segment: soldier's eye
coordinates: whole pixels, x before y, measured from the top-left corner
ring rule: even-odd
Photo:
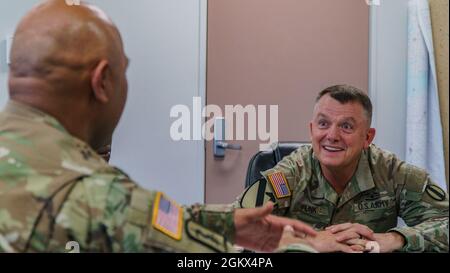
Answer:
[[[341,128],[345,131],[352,131],[353,129],[353,125],[349,123],[345,122],[347,123],[343,123],[341,126]]]
[[[328,124],[328,122],[324,120],[319,120],[318,123],[318,127],[321,128],[326,128]]]

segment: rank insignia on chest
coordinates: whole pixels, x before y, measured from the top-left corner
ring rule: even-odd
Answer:
[[[163,193],[158,192],[154,202],[152,222],[152,226],[156,229],[162,232],[172,238],[176,240],[180,240],[181,238],[183,222],[183,211],[182,207],[165,197]]]
[[[291,196],[291,192],[289,186],[285,177],[283,173],[281,172],[276,172],[271,174],[270,175],[269,173],[268,178],[272,186],[274,191],[277,198],[278,199],[285,198]]]

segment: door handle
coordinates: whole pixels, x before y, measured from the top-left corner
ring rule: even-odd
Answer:
[[[215,157],[221,157],[221,158],[225,157],[225,151],[226,149],[233,150],[240,150],[242,149],[241,145],[235,144],[230,144],[224,141],[225,139],[225,121],[224,117],[216,117],[214,123],[214,133],[213,148],[213,152]]]

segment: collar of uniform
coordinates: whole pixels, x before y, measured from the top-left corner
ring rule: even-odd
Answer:
[[[340,207],[348,201],[360,193],[366,191],[375,187],[371,171],[369,166],[368,155],[366,150],[364,150],[361,155],[356,172],[342,194],[341,198],[339,202],[338,207]]]
[[[338,194],[336,192],[323,175],[321,169],[320,164],[313,151],[312,158],[312,166],[314,174],[316,177],[319,184],[317,189],[316,192],[321,193],[323,194],[323,198],[324,198],[336,206],[338,202],[339,198]]]
[[[67,133],[67,131],[57,119],[43,112],[38,109],[31,106],[27,105],[11,100],[9,100],[6,106],[4,111],[24,118],[31,119],[35,121],[44,123],[64,133]]]
[[[331,186],[323,175],[321,169],[320,164],[318,160],[313,153],[312,158],[314,172],[318,180],[319,184],[319,190],[324,193],[324,198],[338,207],[340,207],[348,201],[360,193],[375,187],[375,186],[369,165],[367,151],[364,150],[360,158],[356,172],[346,187],[340,198],[332,186]]]

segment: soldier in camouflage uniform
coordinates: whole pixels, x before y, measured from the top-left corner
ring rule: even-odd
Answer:
[[[12,48],[9,80],[10,100],[5,109],[0,115],[0,252],[64,252],[67,246],[78,244],[80,252],[139,252],[143,251],[196,252],[233,252],[232,243],[264,251],[275,250],[285,225],[292,226],[298,232],[314,235],[315,231],[310,227],[298,221],[271,215],[272,204],[260,209],[243,210],[221,205],[197,205],[182,207],[162,193],[142,189],[123,172],[111,166],[94,151],[109,141],[120,117],[125,103],[127,88],[125,73],[128,61],[124,53],[119,33],[103,12],[90,5],[67,6],[63,0],[46,1],[32,10],[20,23],[16,31]]]
[[[319,94],[310,126],[312,145],[305,145],[284,158],[273,168],[262,172],[263,178],[248,188],[238,199],[235,205],[241,207],[254,207],[258,199],[260,204],[270,200],[276,203],[275,213],[304,221],[322,231],[309,243],[318,250],[334,251],[343,249],[324,248],[325,237],[333,241],[346,243],[356,250],[364,250],[367,241],[377,241],[381,252],[401,251],[410,252],[437,252],[448,251],[448,194],[433,182],[426,171],[401,161],[393,154],[371,144],[376,130],[370,127],[372,108],[370,100],[362,91],[350,86],[340,85],[327,88]],[[401,217],[407,226],[397,228],[397,217]]]

